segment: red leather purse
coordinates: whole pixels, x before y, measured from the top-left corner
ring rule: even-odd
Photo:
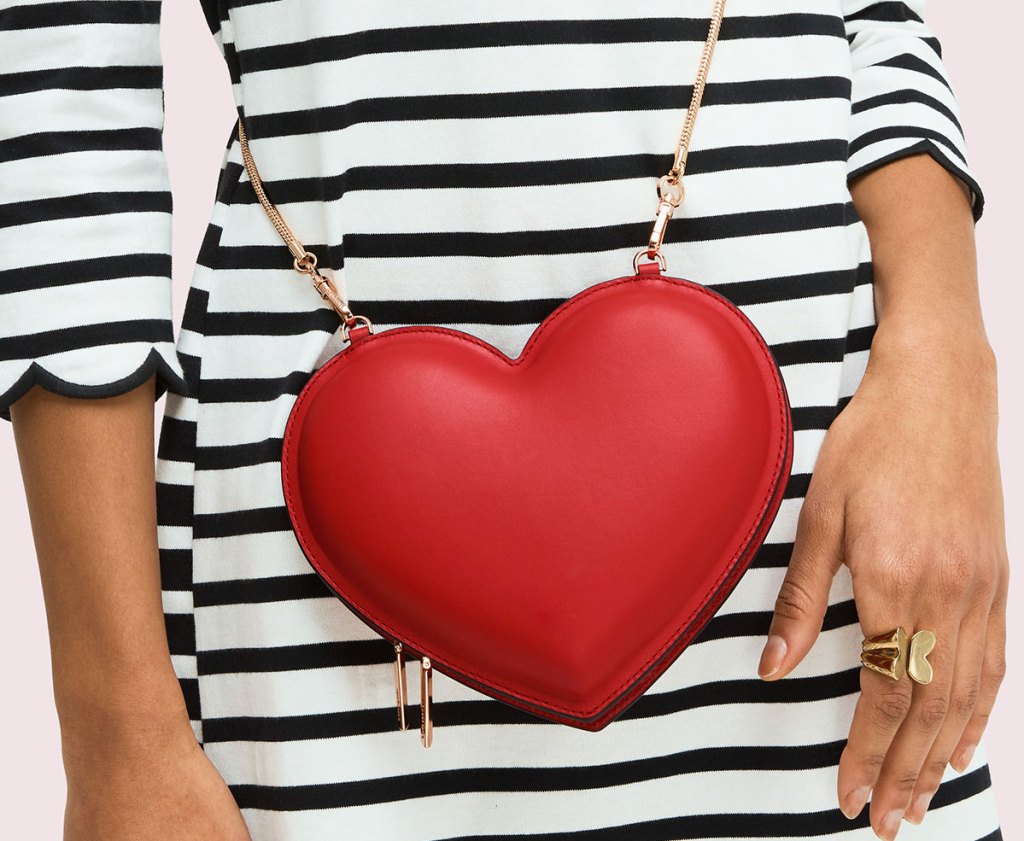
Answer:
[[[347,346],[317,370],[298,395],[286,425],[281,463],[283,491],[296,536],[313,569],[355,614],[394,645],[398,726],[407,728],[405,656],[420,660],[421,741],[428,747],[432,740],[431,677],[434,669],[487,695],[546,719],[594,732],[606,726],[641,695],[699,633],[737,583],[764,539],[780,505],[792,458],[791,413],[783,380],[764,338],[736,306],[702,285],[666,275],[660,248],[666,224],[683,197],[681,177],[725,2],[717,0],[673,170],[659,181],[659,207],[650,242],[634,258],[633,274],[587,287],[546,317],[514,360],[467,332],[431,326],[406,326],[375,333],[368,319],[354,314],[266,197],[239,120],[243,155],[256,193],[295,257],[295,265],[338,312]]]

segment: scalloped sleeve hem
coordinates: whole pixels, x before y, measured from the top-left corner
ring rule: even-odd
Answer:
[[[110,346],[77,351],[73,354],[59,354],[39,360],[10,361],[0,365],[0,418],[11,422],[11,405],[36,385],[54,393],[69,397],[87,399],[109,397],[126,393],[140,386],[155,374],[155,400],[169,392],[183,396],[191,396],[189,386],[173,343],[164,342],[151,345],[131,363],[123,346],[118,347],[115,355],[110,354]],[[85,358],[90,351],[107,358],[91,361]],[[88,371],[89,378],[77,375],[83,371]],[[72,370],[65,363],[73,362]]]

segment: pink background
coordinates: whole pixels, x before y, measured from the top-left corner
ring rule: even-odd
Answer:
[[[1024,443],[1013,433],[1024,428],[1024,365],[1020,348],[1020,321],[1024,296],[1019,268],[1020,122],[1016,98],[1021,76],[1019,33],[1024,27],[1022,3],[986,3],[991,15],[977,14],[957,0],[931,0],[928,21],[943,43],[944,55],[961,102],[972,164],[987,196],[986,214],[978,227],[983,300],[990,337],[1000,359],[1001,440],[1011,561],[1024,551],[1024,529],[1016,516],[1024,504]],[[4,534],[6,563],[0,629],[5,645],[5,689],[0,695],[0,719],[8,724],[0,754],[0,789],[4,794],[2,822],[11,838],[54,839],[61,837],[64,786],[49,666],[45,620],[28,519],[9,425],[0,428],[0,534]],[[165,2],[163,35],[167,94],[166,142],[174,191],[175,301],[179,324],[193,265],[212,207],[214,188],[224,149],[235,118],[229,77],[196,2]],[[1011,586],[1009,673],[986,739],[1006,836],[1013,839],[1024,831],[1024,817],[1014,795],[1023,778],[1017,764],[1021,727],[1014,714],[1024,705],[1024,655],[1019,643],[1024,622],[1014,606],[1021,605],[1022,581],[1018,572]]]

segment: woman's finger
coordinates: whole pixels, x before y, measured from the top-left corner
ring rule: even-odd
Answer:
[[[936,635],[936,644],[928,658],[935,674],[932,682],[926,685],[914,683],[908,675],[899,680],[912,688],[912,700],[906,716],[891,744],[874,787],[870,810],[871,822],[877,835],[885,841],[892,841],[899,831],[922,767],[948,712],[958,644],[958,625],[942,623],[934,616],[927,616],[913,624],[913,632],[924,629],[932,630]],[[913,633],[907,625],[908,636]]]
[[[985,652],[977,702],[972,715],[952,754],[951,765],[960,772],[966,770],[982,737],[992,711],[998,691],[1006,672],[1006,612],[1007,584],[1005,574],[987,623]]]
[[[860,677],[860,695],[856,704],[847,742],[839,761],[837,791],[840,808],[847,817],[853,819],[862,811],[876,783],[892,741],[909,712],[912,701],[912,688],[910,679],[896,680],[862,667]],[[865,637],[887,632],[899,626],[907,627],[907,616],[898,589],[895,595],[888,592],[884,583],[854,575],[854,593],[862,632]]]
[[[960,628],[949,706],[946,718],[923,763],[905,816],[906,820],[916,824],[923,820],[931,801],[941,782],[953,752],[971,718],[979,696],[986,639],[987,611],[976,611]]]
[[[842,561],[843,513],[840,505],[827,504],[810,488],[801,511],[793,551],[776,602],[768,637],[758,668],[759,677],[768,680],[778,679],[789,673],[807,654],[820,632],[827,607],[832,581]]]
[[[842,812],[850,819],[857,817],[864,808],[875,784],[892,741],[910,709],[912,698],[912,691],[908,681],[893,681],[881,675],[862,668],[860,682],[861,692],[856,705],[846,746],[840,758],[837,781],[839,802]]]

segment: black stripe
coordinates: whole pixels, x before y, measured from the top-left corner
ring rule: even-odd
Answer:
[[[884,127],[865,132],[853,140],[850,145],[850,152],[851,156],[862,149],[866,148],[875,143],[896,139],[927,139],[941,144],[942,148],[960,164],[966,167],[966,163],[960,151],[952,145],[947,135],[941,132],[920,126],[906,125],[889,125]]]
[[[162,417],[157,455],[161,459],[170,461],[191,462],[195,456],[196,436],[196,422],[179,419],[169,415]]]
[[[515,46],[659,43],[703,41],[707,34],[707,20],[698,18],[650,18],[595,20],[525,20],[431,26],[400,27],[313,38],[238,51],[237,60],[242,73],[251,73],[337,61],[368,55]],[[845,38],[845,30],[836,16],[792,13],[762,16],[743,16],[731,18],[720,34],[721,41],[757,38],[774,38],[813,35]]]
[[[201,709],[199,687],[198,679],[193,678],[179,678],[178,681],[184,697],[186,706],[186,710],[190,721],[201,721]]]
[[[505,257],[545,254],[582,253],[598,253],[631,248],[648,238],[650,223],[645,220],[640,222],[566,230],[479,232],[446,232],[391,234],[374,234],[355,232],[345,236],[345,254],[353,258],[392,257],[431,257],[454,256]],[[665,243],[701,242],[742,237],[842,227],[851,221],[852,202],[778,209],[763,209],[706,217],[689,217],[684,225],[675,228],[669,227],[665,237]]]
[[[191,285],[188,293],[182,321],[182,329],[202,334],[204,327],[204,320],[209,306],[209,292],[196,285]]]
[[[219,0],[200,0],[201,6],[209,28],[213,34],[219,34],[221,26],[219,16],[219,10],[218,6]],[[244,4],[236,1],[230,5],[237,7]]]
[[[196,264],[211,268],[217,265],[219,251],[223,233],[222,227],[211,220],[207,225],[200,248],[196,258]]]
[[[297,395],[311,376],[310,372],[302,371],[295,371],[284,377],[276,378],[240,378],[203,380],[200,399],[203,404],[231,402],[236,403],[271,401],[284,394]]]
[[[352,167],[337,175],[263,181],[264,188],[276,204],[333,201],[350,192],[402,189],[509,188],[607,182],[658,177],[671,163],[672,154],[638,154],[573,159],[475,164],[461,163]],[[761,145],[736,146],[694,151],[688,158],[687,171],[691,174],[735,171],[745,169],[846,161],[848,141],[844,138]],[[239,182],[239,193],[231,199],[236,203],[255,204],[259,201],[249,181]]]
[[[383,639],[370,639],[272,647],[220,649],[202,651],[197,655],[200,675],[285,672],[320,668],[336,668],[389,665],[394,659],[394,653],[390,643]],[[702,632],[690,645],[697,645],[710,641],[743,637],[762,637],[767,635],[772,615],[772,611],[758,611],[714,616]],[[822,627],[823,631],[834,630],[859,622],[854,601],[848,600],[828,606]],[[234,594],[223,591],[215,595],[224,601],[208,604],[234,604]],[[249,597],[247,602],[272,600]],[[199,599],[199,590],[206,589],[209,585],[199,585],[196,592]],[[203,593],[203,600],[210,599],[209,593]],[[303,580],[312,576],[294,576]],[[321,584],[321,595],[326,591]]]
[[[165,628],[171,655],[194,655],[196,651],[195,620],[193,613],[164,613],[164,620]]]
[[[767,637],[772,615],[772,610],[718,615],[714,616],[692,644],[715,640],[742,637]],[[859,619],[854,600],[848,600],[830,605],[826,610],[822,626],[823,631],[833,630],[858,623]]]
[[[198,667],[200,675],[255,673],[266,673],[347,666],[385,665],[393,661],[395,655],[391,644],[382,639],[365,640],[271,647],[236,649],[222,649],[198,652]]]
[[[737,813],[693,815],[607,828],[567,832],[521,835],[515,836],[533,841],[678,841],[725,837],[760,838],[807,838],[848,832],[855,829],[868,829],[870,813],[866,810],[850,821],[837,809],[813,813]],[[953,803],[968,799],[991,786],[988,770],[984,768],[942,784],[939,790]],[[447,839],[445,841],[504,841],[509,836],[478,835]]]
[[[803,498],[806,494],[809,485],[811,474],[806,474],[792,473],[788,479],[784,493],[784,499],[790,499]]]
[[[572,253],[606,253],[611,251],[636,249],[637,243],[647,242],[651,223],[645,220],[614,225],[537,231],[461,232],[431,232],[378,234],[354,231],[345,235],[345,255],[355,258],[407,258],[473,256],[489,258]],[[697,242],[844,227],[858,220],[852,202],[778,209],[769,208],[714,216],[688,218],[685,225],[667,230],[665,243]],[[291,269],[291,255],[283,245],[251,246],[222,246],[218,253],[218,267],[228,269]],[[320,265],[340,268],[341,245],[306,243],[306,248],[320,255]],[[241,315],[234,313],[211,313],[211,319],[226,319]],[[608,278],[583,278],[582,287]],[[383,323],[405,323],[404,319],[378,319]],[[386,302],[392,306],[410,306],[410,302]],[[363,307],[384,302],[359,302]],[[210,330],[217,331],[217,321],[212,321]],[[331,311],[324,308],[325,318]],[[276,334],[291,332],[275,330]]]
[[[827,430],[838,413],[838,406],[810,406],[806,407],[793,407],[791,411],[793,423],[794,432],[813,430]]]
[[[793,747],[755,746],[706,748],[597,766],[527,767],[497,767],[436,771],[370,780],[308,786],[277,787],[253,785],[235,785],[231,788],[241,808],[255,808],[278,811],[349,807],[471,792],[542,792],[575,791],[611,787],[702,772],[747,770],[788,771],[830,767],[838,762],[843,743]]]
[[[872,326],[851,329],[845,336],[834,339],[802,340],[771,345],[772,352],[780,366],[843,361],[847,354],[869,350],[876,327]]]
[[[162,68],[158,66],[139,66],[105,66],[97,67],[69,66],[51,69],[6,73],[0,73],[0,97],[52,90],[98,91],[110,91],[116,89],[160,89],[162,84]]]
[[[663,779],[705,771],[793,771],[833,767],[838,763],[842,741],[805,747],[772,747],[756,746],[700,749],[630,762],[588,767],[480,768],[438,771],[365,781],[290,787],[234,784],[230,787],[240,807],[273,811],[287,811],[337,808],[477,792],[557,792],[607,788],[653,779]],[[736,838],[810,838],[869,828],[869,814],[867,810],[851,821],[836,808],[824,811],[796,813],[762,813],[740,812],[681,816],[619,826],[543,834],[515,835],[535,841],[677,841],[725,837]],[[937,793],[950,805],[968,799],[992,786],[986,767],[942,783]],[[509,835],[463,836],[448,841],[503,841]]]
[[[193,505],[193,486],[156,482],[156,501],[160,525],[169,526],[188,526],[192,523]]]
[[[0,7],[0,31],[91,24],[157,24],[160,20],[160,4],[151,2],[122,2],[118,0],[79,0],[79,2],[42,2]],[[112,36],[113,37],[130,37],[130,35]]]
[[[161,590],[170,591],[186,592],[192,590],[192,554],[190,549],[177,549],[159,548],[159,556],[161,583]]]
[[[23,135],[7,139],[0,139],[0,163],[17,160],[64,155],[81,151],[104,151],[127,152],[152,151],[162,153],[161,131],[151,127],[137,127],[106,130],[89,130],[69,132],[45,132]]]
[[[0,300],[3,295],[24,291],[53,288],[80,283],[91,283],[100,280],[136,277],[155,277],[170,278],[172,273],[170,253],[125,254],[18,267],[0,270]]]
[[[207,514],[196,514],[193,524],[193,535],[195,539],[230,537],[262,533],[291,531],[291,525],[285,506]]]
[[[884,0],[866,6],[859,10],[843,17],[847,23],[858,21],[870,21],[888,23],[905,23],[910,22],[923,23],[921,17],[914,12],[906,3],[899,0]]]
[[[739,306],[791,301],[819,296],[849,294],[858,286],[872,284],[871,263],[862,263],[855,268],[781,277],[746,280],[706,285]]]
[[[26,359],[91,347],[139,342],[159,343],[173,341],[172,322],[168,319],[141,319],[82,325],[53,330],[42,331],[32,334],[0,337],[0,360]]]
[[[667,692],[645,694],[620,715],[621,720],[639,719],[728,704],[793,704],[845,697],[859,691],[860,668],[855,668],[840,673],[804,678],[790,677],[783,681],[768,682],[758,679],[711,682]],[[287,741],[334,738],[394,731],[395,725],[395,709],[392,705],[385,708],[368,709],[300,716],[209,718],[204,723],[204,739],[209,742],[246,741]],[[488,698],[447,702],[435,695],[435,721],[439,727],[496,724],[534,724],[538,726],[566,726],[545,721],[504,703]],[[416,709],[410,708],[411,718],[417,718]]]
[[[780,568],[788,566],[793,546],[791,542],[763,544],[752,560],[749,568]]]
[[[283,440],[279,438],[269,438],[263,441],[254,443],[216,446],[198,446],[196,453],[196,470],[223,470],[281,461]]]
[[[319,598],[332,597],[332,593],[316,574],[307,574],[231,580],[227,581],[196,583],[194,590],[194,603],[196,608],[224,605],[247,604]]]
[[[905,53],[880,62],[877,66],[902,69],[927,75],[939,82],[952,93],[945,75],[935,66],[910,53]]]
[[[184,352],[179,349],[177,353],[182,370],[185,376],[185,380],[189,385],[189,396],[196,398],[199,379],[199,374],[201,366],[201,361],[198,357]]]
[[[852,114],[863,113],[877,107],[897,105],[922,104],[940,113],[952,122],[962,134],[963,129],[959,119],[952,109],[933,97],[918,90],[910,89],[900,89],[868,98],[855,103],[852,107]]]
[[[61,196],[53,198],[31,200],[0,205],[0,228],[49,221],[111,215],[115,214],[152,212],[170,214],[172,210],[172,197],[169,191],[146,190],[138,192],[115,191]]]
[[[478,119],[612,112],[629,112],[685,109],[692,92],[692,85],[597,89],[539,90],[477,94],[434,94],[426,96],[385,97],[353,101],[338,105],[246,116],[245,121],[250,138],[262,138],[317,134],[345,129],[361,123]],[[709,83],[703,98],[703,107],[824,99],[850,99],[851,83],[849,77],[810,77],[802,78]]]

